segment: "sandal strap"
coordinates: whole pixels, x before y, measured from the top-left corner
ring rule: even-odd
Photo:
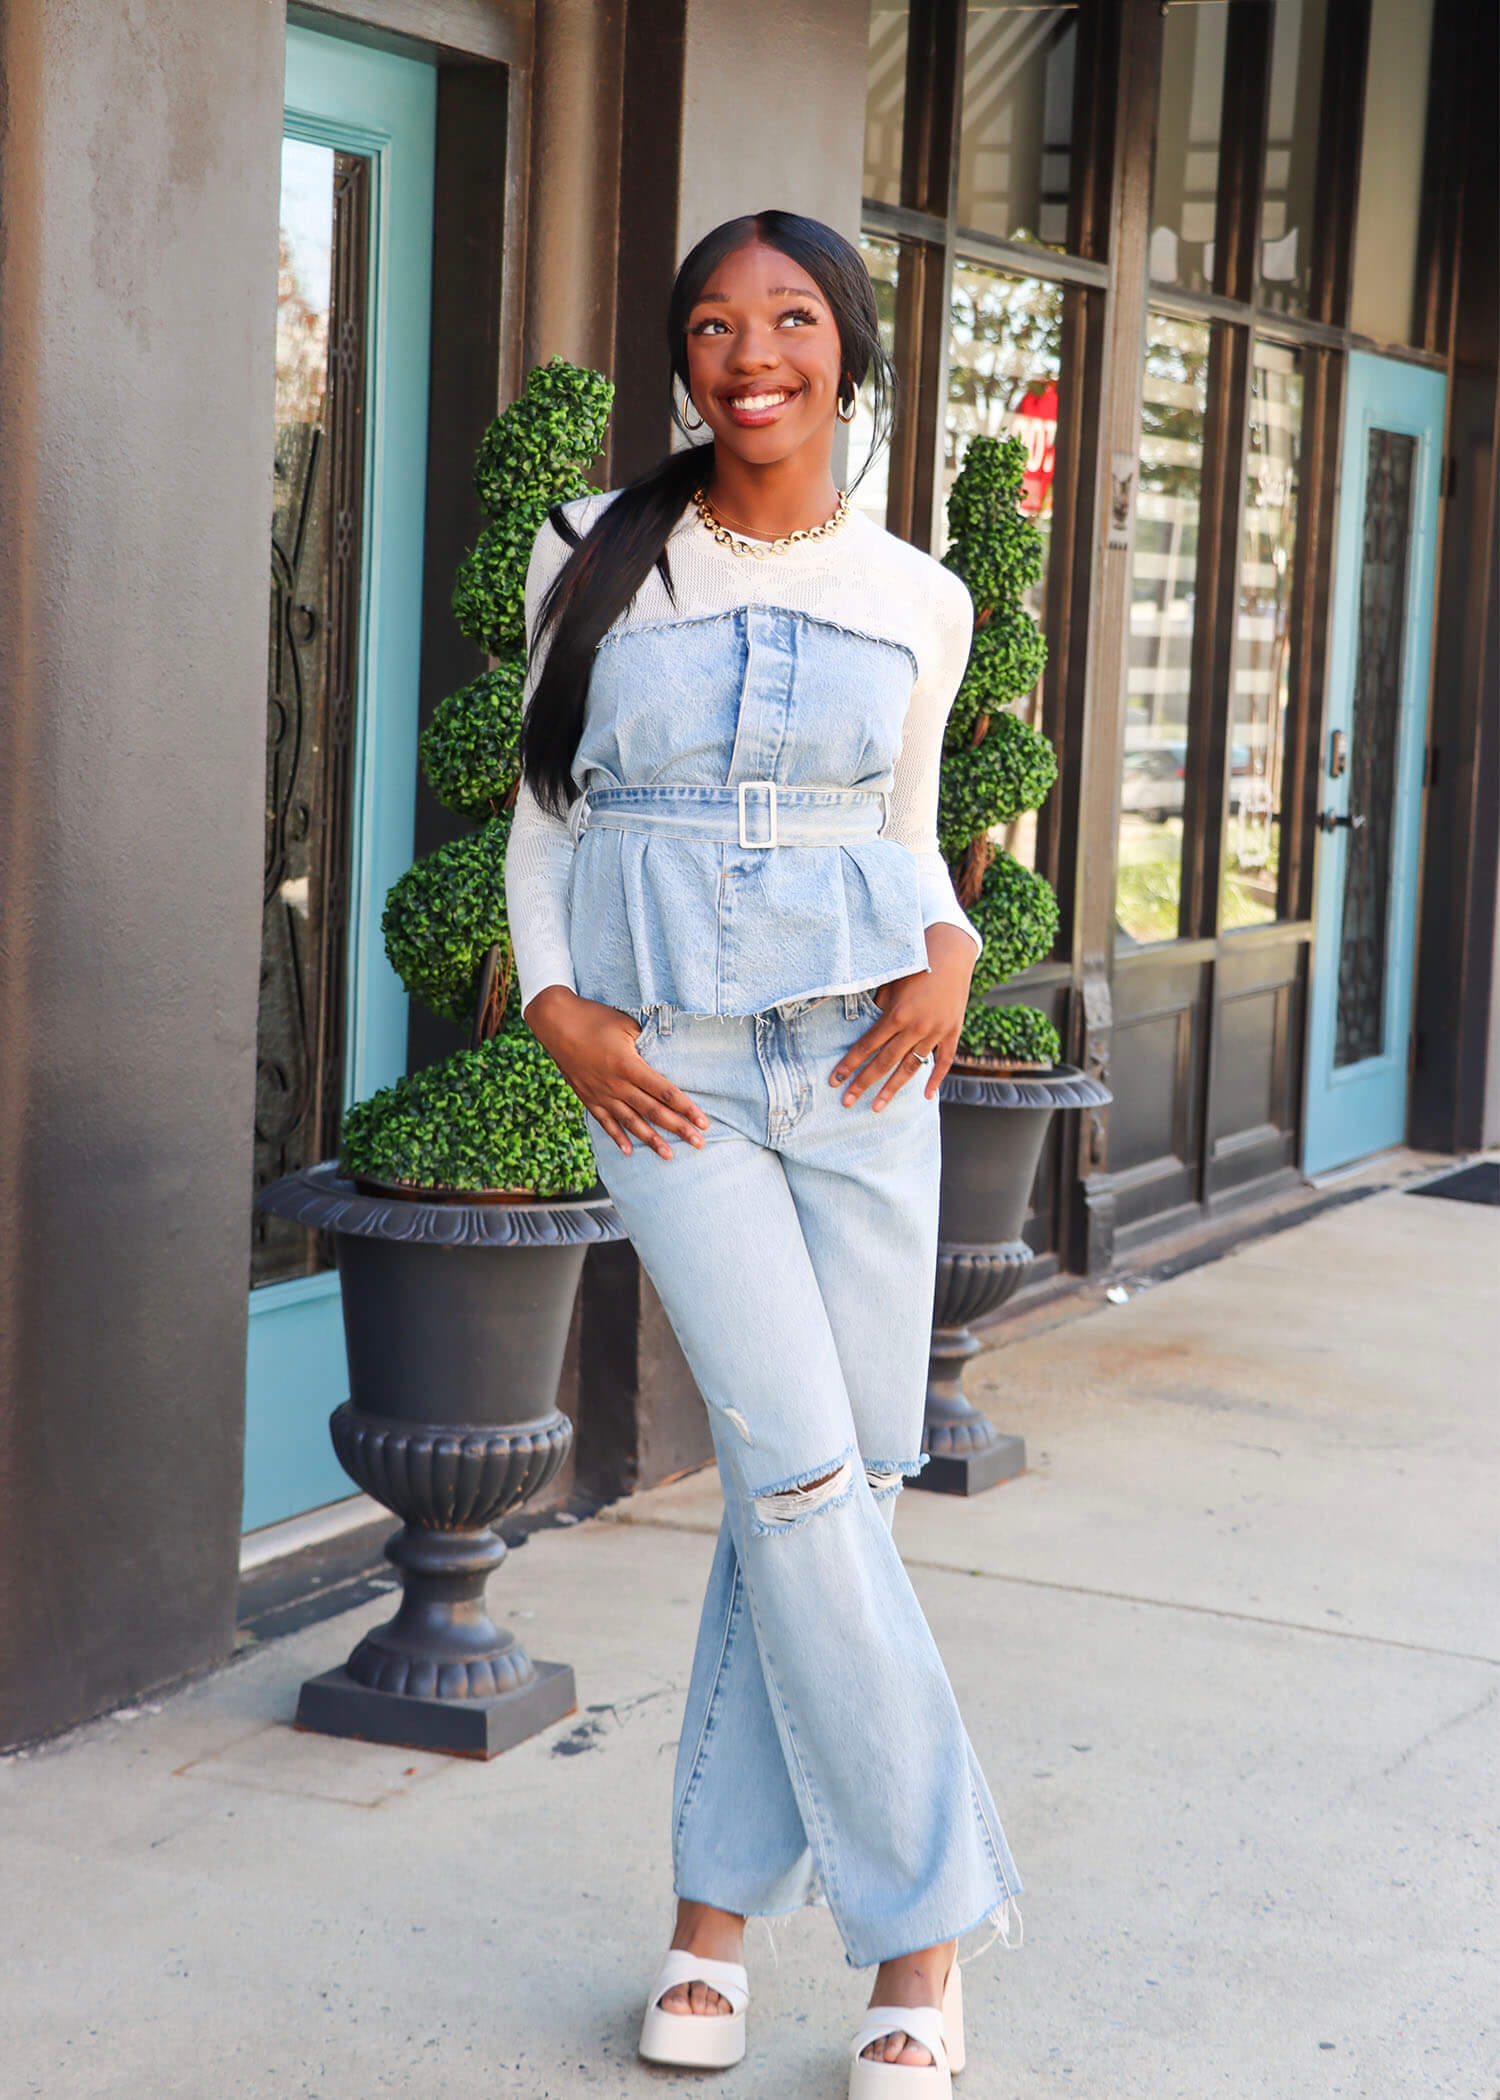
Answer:
[[[941,2009],[929,2006],[907,2007],[879,2006],[868,2009],[857,2030],[850,2051],[852,2058],[858,2058],[869,2044],[897,2032],[903,2032],[930,2052],[936,2065],[942,2066],[948,2063],[945,2020]]]
[[[744,1965],[695,1955],[685,1950],[670,1949],[664,1957],[651,1993],[650,2004],[657,2008],[663,1995],[676,1986],[698,1981],[705,1983],[729,2001],[733,2015],[744,2012],[749,2002],[748,1975]],[[679,2015],[694,2018],[698,2015]]]

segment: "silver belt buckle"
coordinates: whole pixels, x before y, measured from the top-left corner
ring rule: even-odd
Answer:
[[[737,785],[739,846],[748,850],[760,850],[778,846],[778,832],[777,784],[771,780],[740,781]],[[745,798],[747,789],[762,788],[768,791],[769,837],[763,841],[752,840],[746,834],[747,811]]]

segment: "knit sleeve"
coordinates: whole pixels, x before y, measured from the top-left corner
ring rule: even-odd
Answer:
[[[523,778],[518,789],[505,862],[506,903],[522,1014],[538,992],[555,983],[576,990],[571,954],[568,888],[576,842],[569,824],[543,808]],[[537,617],[546,592],[563,566],[569,550],[550,522],[544,523],[535,541],[528,569],[524,600],[529,653],[522,708],[529,708],[546,650],[534,647]]]
[[[961,581],[935,565],[937,574],[929,638],[924,644],[905,722],[901,749],[893,770],[890,813],[885,833],[907,846],[916,858],[924,927],[944,922],[964,929],[982,951],[984,939],[959,902],[937,840],[938,789],[944,732],[967,664],[973,628],[973,602]]]

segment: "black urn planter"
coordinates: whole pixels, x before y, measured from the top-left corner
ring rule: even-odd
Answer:
[[[1073,1067],[1060,1064],[1047,1073],[999,1076],[951,1070],[940,1093],[943,1158],[937,1271],[923,1445],[930,1461],[912,1484],[948,1494],[974,1495],[1025,1470],[1024,1439],[1002,1433],[964,1397],[964,1365],[981,1347],[968,1324],[999,1308],[1016,1292],[1034,1256],[1022,1233],[1043,1145],[1054,1114],[1062,1109],[1102,1106],[1112,1098],[1103,1084]]]
[[[612,1205],[603,1193],[558,1201],[450,1202],[363,1193],[329,1162],[287,1176],[260,1194],[260,1207],[335,1237],[352,1396],[334,1411],[330,1425],[338,1459],[357,1485],[404,1521],[384,1550],[403,1578],[402,1602],[394,1618],[365,1636],[343,1666],[303,1683],[295,1723],[320,1732],[486,1759],[572,1712],[577,1696],[570,1665],[532,1660],[512,1632],[494,1625],[485,1607],[485,1585],[508,1550],[491,1527],[552,1480],[570,1449],[572,1425],[555,1403],[572,1309],[588,1244],[624,1236]]]

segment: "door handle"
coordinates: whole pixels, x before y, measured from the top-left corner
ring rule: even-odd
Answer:
[[[1367,822],[1365,815],[1352,813],[1340,815],[1330,809],[1324,809],[1317,818],[1318,826],[1322,831],[1330,834],[1339,828],[1347,828],[1357,830],[1364,828]]]

